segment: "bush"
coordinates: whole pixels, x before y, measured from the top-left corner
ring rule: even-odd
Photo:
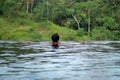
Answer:
[[[114,30],[116,31],[111,31],[111,33],[112,37],[109,39],[114,40],[120,40],[120,31],[118,30]]]
[[[36,41],[40,40],[41,36],[40,33],[34,32],[36,33],[34,33],[29,36],[33,39],[31,40],[38,40]]]
[[[118,28],[118,24],[116,22],[114,18],[109,17],[105,17],[104,19],[103,17],[103,22],[104,22],[103,26],[107,28],[105,29],[108,29],[112,31],[113,30]]]
[[[77,30],[77,36],[84,36],[86,32],[85,32],[83,28],[81,28]]]
[[[95,40],[107,40],[108,38],[109,31],[107,30],[105,29],[107,28],[101,27],[97,27],[99,28],[95,28],[92,32],[92,38]]]
[[[69,29],[66,29],[66,33],[62,35],[64,35],[63,38],[64,36],[64,40],[75,40],[76,36],[76,33],[73,31]]]
[[[72,34],[68,34],[65,36],[65,40],[75,40],[75,36]]]

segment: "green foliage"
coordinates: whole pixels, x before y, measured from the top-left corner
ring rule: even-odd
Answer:
[[[113,37],[109,39],[114,40],[120,40],[120,31],[116,30],[114,32],[113,30],[111,34]]]
[[[38,41],[42,38],[41,37],[40,33],[36,32],[30,35],[30,36],[32,40]]]
[[[120,28],[119,30],[120,22],[120,14],[119,16],[120,10],[120,1],[118,0],[0,0],[0,39],[11,39],[18,40],[22,39],[27,40],[50,40],[50,35],[52,35],[52,33],[57,32],[61,35],[61,39],[64,40],[74,40],[78,39],[83,40],[91,39],[91,38],[95,40],[107,40],[105,39],[114,40],[120,40]],[[85,32],[89,32],[93,35],[92,36],[88,35],[86,35],[87,33]],[[71,29],[68,29],[68,27],[71,28]],[[85,31],[82,29],[83,27]],[[76,29],[74,30],[70,30],[72,29]],[[79,30],[75,30],[77,29],[79,29]]]
[[[103,27],[98,27],[100,28],[94,28],[94,30],[92,32],[92,36],[93,40],[107,40],[108,38],[109,31],[107,30]]]
[[[83,28],[77,30],[77,35],[82,37],[82,35],[83,37],[86,33]]]
[[[11,39],[14,40],[29,40],[28,33],[24,31],[16,31],[18,32],[11,33]]]
[[[76,32],[72,30],[66,29],[65,33],[66,35],[63,34],[63,39],[66,40],[75,40],[76,38]]]
[[[76,35],[76,31],[73,30],[65,27],[60,27],[56,25],[49,21],[41,21],[40,23],[27,19],[23,19],[19,18],[9,19],[9,20],[1,18],[0,21],[1,21],[0,24],[3,24],[1,25],[0,25],[1,29],[0,30],[0,39],[5,40],[30,40],[34,41],[47,40],[51,40],[51,38],[50,38],[53,33],[57,32],[60,36],[60,40],[75,40]]]
[[[105,17],[104,19],[103,17],[103,22],[104,22],[103,26],[111,30],[117,29],[118,25],[115,20],[114,18],[109,17]]]

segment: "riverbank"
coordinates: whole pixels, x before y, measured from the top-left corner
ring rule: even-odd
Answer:
[[[70,29],[66,27],[61,27],[52,23],[53,22],[47,21],[36,21],[28,19],[22,18],[16,18],[10,19],[4,18],[0,18],[0,25],[1,23],[0,28],[1,28],[0,31],[0,40],[24,40],[39,41],[43,41],[50,40],[51,35],[56,32],[60,35],[60,39],[63,40],[80,40],[80,38],[81,37],[77,36],[77,31]]]

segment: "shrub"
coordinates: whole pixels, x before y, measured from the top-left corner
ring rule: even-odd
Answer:
[[[92,32],[92,38],[95,40],[107,40],[108,38],[109,31],[107,30],[105,29],[107,28],[101,27],[97,28],[95,28]]]
[[[76,35],[73,31],[69,30],[65,32],[67,33],[63,36],[66,38],[63,39],[68,40],[75,40]]]
[[[111,31],[111,32],[110,36],[109,36],[111,40],[120,40],[120,31],[118,30],[114,30],[116,31]]]
[[[77,30],[77,36],[84,36],[86,32],[85,32],[83,28],[81,28]]]
[[[36,33],[31,34],[30,36],[32,40],[40,40],[41,36],[40,33],[34,32]]]

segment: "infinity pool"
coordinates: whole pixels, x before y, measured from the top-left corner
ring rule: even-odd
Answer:
[[[0,80],[119,80],[120,78],[120,41],[89,41],[84,43],[86,44],[81,44],[81,42],[67,41],[61,41],[61,44],[59,48],[58,49],[54,49],[50,46],[49,42],[44,41],[42,42],[29,43],[29,45],[27,41],[0,41]]]

